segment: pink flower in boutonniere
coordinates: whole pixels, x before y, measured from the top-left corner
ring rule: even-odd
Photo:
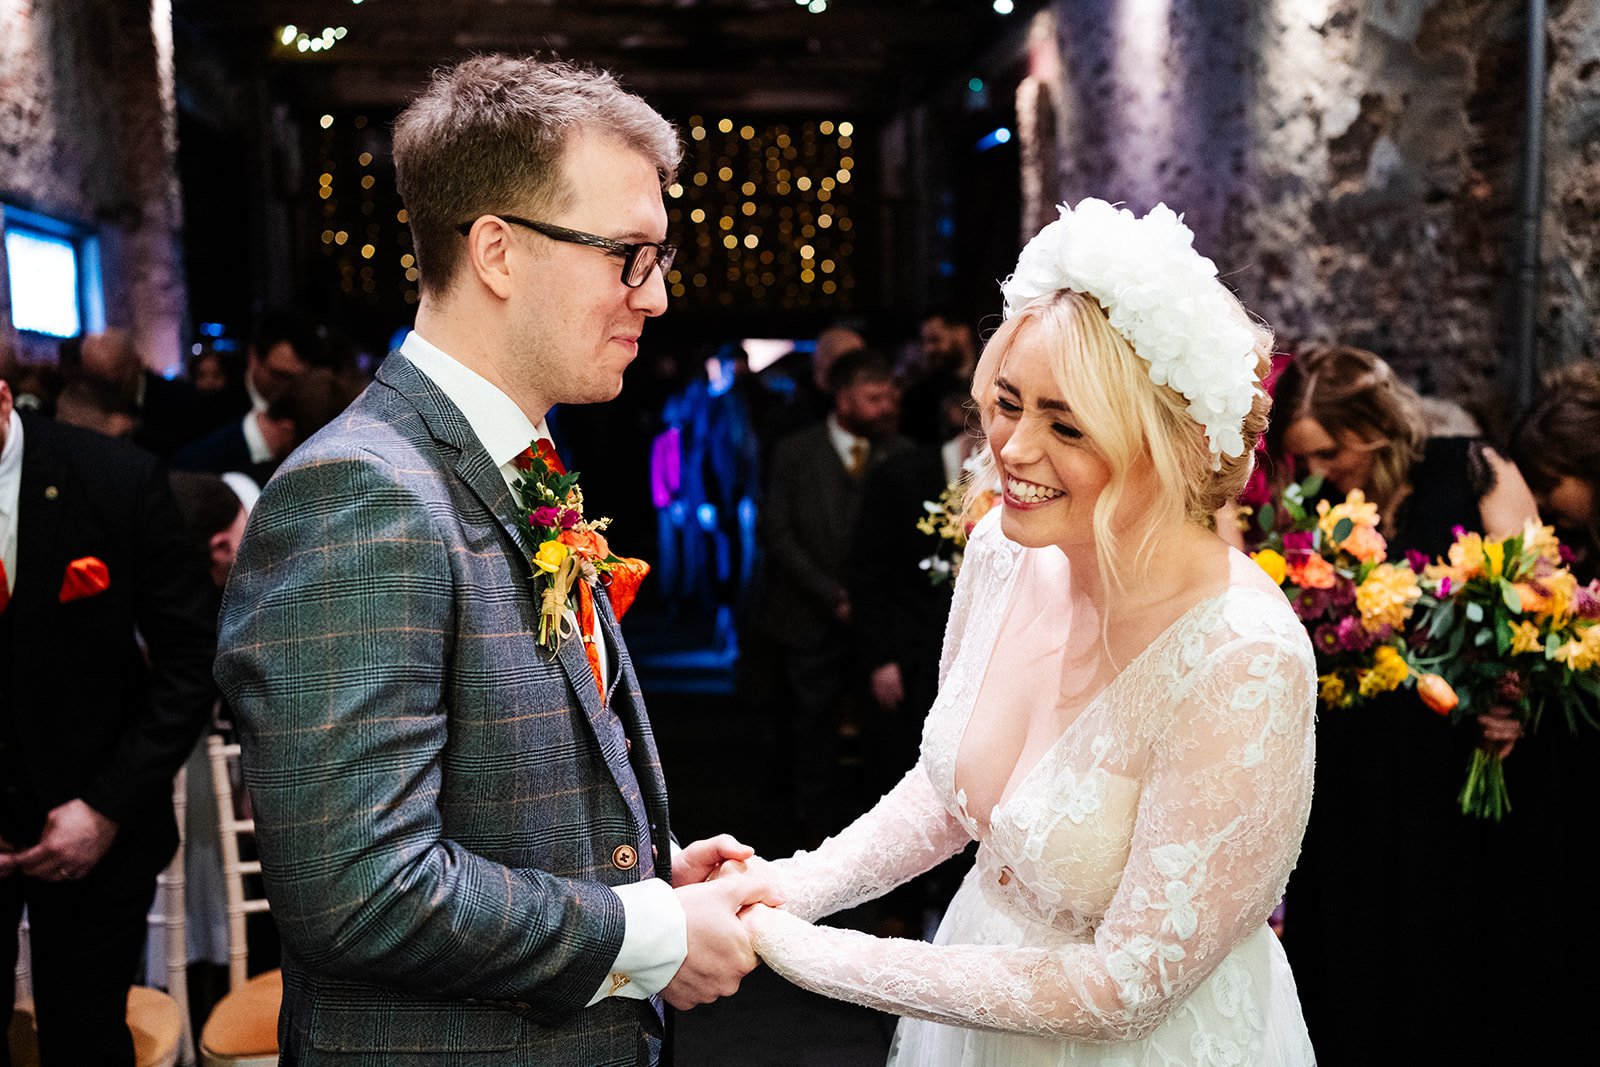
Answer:
[[[529,516],[529,524],[535,527],[547,527],[568,530],[582,522],[581,512],[568,508],[560,508],[553,506],[544,506],[535,509]]]

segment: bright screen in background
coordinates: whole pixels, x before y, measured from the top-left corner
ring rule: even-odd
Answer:
[[[77,336],[81,332],[78,255],[73,242],[63,238],[8,228],[5,239],[13,324],[17,330],[32,331],[62,338]]]

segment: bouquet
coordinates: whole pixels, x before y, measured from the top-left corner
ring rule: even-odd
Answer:
[[[967,487],[962,479],[945,487],[938,501],[924,501],[925,515],[916,521],[919,532],[939,538],[932,553],[920,561],[919,567],[927,573],[935,586],[954,581],[960,570],[965,544],[976,524],[993,508],[1000,498],[998,491],[991,489],[982,490],[969,506],[967,499]]]
[[[1446,558],[1425,568],[1420,616],[1412,637],[1414,667],[1438,671],[1438,683],[1418,690],[1427,705],[1439,714],[1478,715],[1495,708],[1507,709],[1530,732],[1538,731],[1546,709],[1557,704],[1572,732],[1582,723],[1600,727],[1588,701],[1600,701],[1600,582],[1581,587],[1569,569],[1553,529],[1529,521],[1521,534],[1493,540],[1459,528]],[[1510,808],[1501,756],[1481,746],[1474,750],[1459,801],[1462,813],[1499,821]]]
[[[1308,503],[1322,488],[1322,478],[1314,477],[1288,486],[1275,502],[1265,503],[1256,514],[1265,545],[1251,557],[1280,585],[1311,638],[1317,661],[1319,703],[1326,711],[1354,708],[1375,695],[1394,690],[1410,679],[1411,671],[1404,654],[1404,629],[1422,595],[1416,573],[1408,564],[1386,562],[1387,544],[1378,530],[1379,510],[1360,490],[1352,490],[1341,504],[1319,501],[1313,509]]]

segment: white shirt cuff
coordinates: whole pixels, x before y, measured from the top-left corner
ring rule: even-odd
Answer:
[[[273,457],[273,453],[264,436],[257,420],[257,412],[253,411],[244,416],[242,422],[243,433],[252,463],[259,465],[270,461]]]
[[[622,946],[608,976],[589,1003],[593,1005],[610,996],[645,999],[661,991],[677,973],[687,955],[686,917],[672,887],[664,880],[652,877],[640,882],[612,888],[624,904],[625,930]]]

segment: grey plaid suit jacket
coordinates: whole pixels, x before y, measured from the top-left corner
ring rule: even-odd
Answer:
[[[238,716],[266,886],[283,944],[285,993],[279,1028],[285,1064],[637,1064],[656,1056],[661,1020],[650,1001],[610,998],[585,1009],[622,945],[624,909],[610,887],[651,875],[670,877],[665,783],[633,669],[605,595],[595,598],[612,660],[610,700],[602,707],[584,652],[575,640],[553,655],[538,647],[526,541],[502,478],[457,407],[398,352],[344,414],[295,453],[266,488],[251,518],[224,600],[216,677]]]

